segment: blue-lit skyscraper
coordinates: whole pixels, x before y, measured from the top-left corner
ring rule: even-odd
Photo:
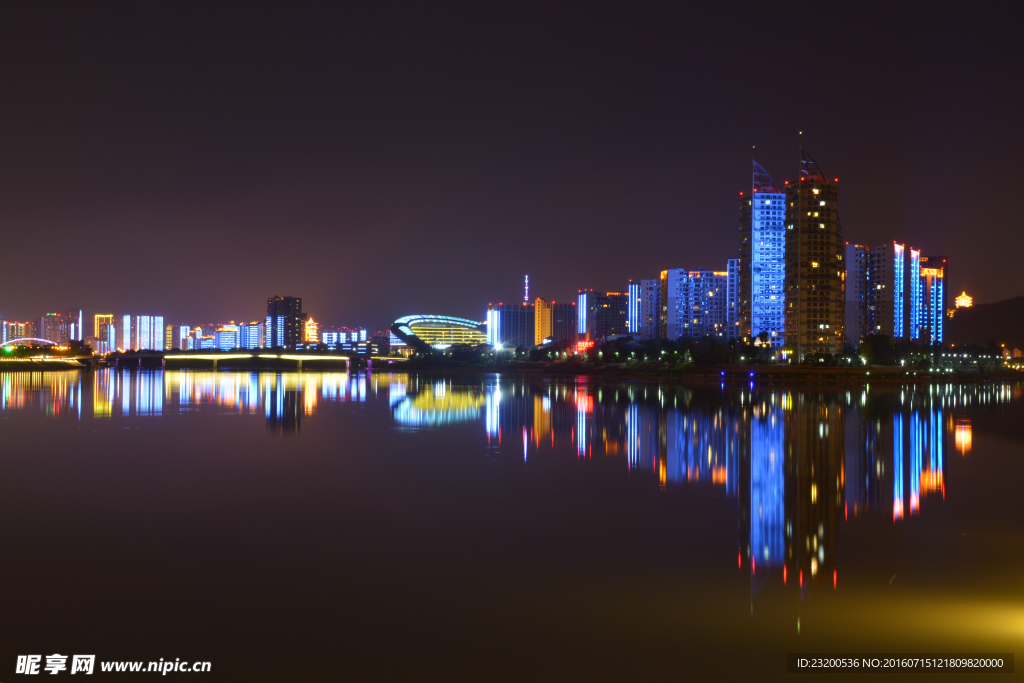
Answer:
[[[726,317],[726,338],[731,339],[737,338],[739,330],[739,302],[740,280],[740,259],[729,259],[727,263]]]
[[[907,293],[909,301],[909,335],[911,339],[918,339],[920,335],[920,330],[923,320],[922,309],[923,297],[920,273],[920,250],[910,249],[909,271],[907,285]]]
[[[740,336],[753,340],[764,332],[773,347],[782,347],[784,338],[785,297],[784,292],[785,270],[785,213],[786,205],[785,194],[777,189],[766,171],[754,160],[753,165],[752,190],[749,195],[741,194],[740,211],[741,244],[739,264],[739,308],[738,317]]]
[[[239,326],[239,348],[254,349],[259,348],[263,345],[264,337],[264,323],[256,321],[250,323],[244,323]]]
[[[628,287],[627,320],[627,333],[635,339],[641,339],[641,283],[630,280]]]
[[[576,310],[577,316],[577,339],[592,340],[596,335],[596,296],[593,290],[579,290]]]
[[[920,263],[920,280],[922,295],[922,318],[920,326],[920,339],[924,342],[930,344],[941,344],[943,340],[943,328],[945,305],[945,276],[946,258],[939,256],[922,257]]]
[[[528,348],[534,345],[534,326],[535,320],[533,304],[506,304],[500,303],[496,306],[489,306],[486,317],[487,333],[487,343],[495,346]]]

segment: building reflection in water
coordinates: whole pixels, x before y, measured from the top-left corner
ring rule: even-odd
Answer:
[[[298,432],[303,419],[314,415],[324,403],[385,403],[400,429],[434,429],[459,423],[480,424],[491,449],[515,448],[525,459],[568,451],[581,459],[620,459],[629,476],[652,477],[661,486],[717,486],[738,504],[738,566],[750,573],[753,591],[770,579],[801,586],[837,584],[836,540],[841,522],[869,513],[890,515],[896,525],[945,499],[946,455],[951,446],[963,456],[971,452],[972,426],[965,409],[1021,400],[1022,385],[933,385],[880,390],[866,387],[839,393],[793,392],[753,388],[692,389],[670,385],[602,382],[585,377],[538,381],[487,377],[459,382],[395,373],[162,371],[101,369],[96,371],[0,372],[0,412],[36,411],[51,419],[100,419],[167,417],[215,407],[222,413],[263,416],[270,433]]]

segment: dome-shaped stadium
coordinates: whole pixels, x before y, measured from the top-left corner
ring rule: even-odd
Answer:
[[[461,344],[473,345],[487,343],[486,333],[483,329],[484,323],[456,317],[439,315],[410,315],[397,319],[390,328],[393,334],[410,347],[416,349],[424,349],[436,346],[445,346]]]

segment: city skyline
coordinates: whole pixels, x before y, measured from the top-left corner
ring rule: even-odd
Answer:
[[[752,155],[780,182],[798,178],[799,145],[812,149],[843,185],[843,232],[851,242],[927,244],[931,253],[957,255],[950,287],[971,292],[981,304],[1024,292],[1011,258],[1024,245],[1011,192],[1023,179],[1017,161],[1022,143],[1015,130],[1022,96],[1010,87],[1021,51],[1009,34],[1017,10],[885,8],[885,21],[868,8],[785,7],[746,26],[732,21],[736,9],[709,6],[694,16],[680,8],[590,9],[585,20],[574,7],[296,9],[111,5],[52,8],[8,4],[2,9],[0,74],[10,105],[0,115],[11,136],[0,163],[0,215],[9,252],[28,252],[45,237],[52,268],[30,259],[12,261],[1,276],[0,316],[19,321],[72,304],[108,311],[161,311],[167,320],[256,320],[262,311],[249,289],[302,293],[316,319],[342,319],[381,329],[403,314],[438,310],[476,318],[491,300],[518,301],[523,273],[530,273],[531,293],[565,301],[584,283],[604,292],[665,268],[716,269],[736,255],[736,195],[747,188]],[[810,111],[801,99],[804,86],[784,75],[800,44],[821,44],[802,79],[828,88]],[[437,278],[438,267],[458,268],[459,278]],[[507,56],[524,43],[534,46],[514,61]]]

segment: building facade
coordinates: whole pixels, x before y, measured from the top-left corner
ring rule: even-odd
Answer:
[[[802,152],[800,179],[786,187],[785,292],[785,350],[787,357],[798,363],[810,355],[824,353],[837,354],[842,352],[845,340],[845,248],[838,212],[838,181],[829,181],[817,163],[806,152]]]
[[[941,256],[921,257],[920,281],[922,290],[921,301],[922,309],[918,337],[923,344],[943,344],[943,324],[946,307],[945,274],[947,259]]]
[[[846,344],[854,348],[858,348],[862,345],[868,329],[866,319],[868,294],[867,289],[868,267],[871,256],[870,247],[866,246],[846,243],[845,248],[845,257],[846,271],[845,294],[846,301],[845,310],[845,326]]]
[[[144,350],[161,351],[165,350],[165,328],[162,316],[124,314],[115,318],[115,332],[114,337],[117,349],[121,351],[139,351]]]
[[[552,304],[544,299],[539,297],[534,301],[534,345],[544,344],[544,340],[551,337],[552,319]]]
[[[500,304],[496,306],[490,306],[487,312],[487,342],[493,346],[512,347],[530,347],[534,345],[534,305],[525,303],[519,304]]]
[[[573,302],[561,303],[553,302],[551,306],[551,337],[554,341],[575,344],[577,337],[577,304]]]
[[[645,279],[640,281],[641,294],[640,305],[641,315],[640,338],[644,340],[654,339],[660,337],[661,291],[661,284],[659,279]]]
[[[635,339],[641,339],[641,307],[642,291],[640,282],[631,280],[630,279],[627,290],[628,301],[627,310],[627,333]]]
[[[750,341],[765,333],[771,346],[779,349],[783,344],[785,327],[786,215],[786,194],[777,189],[767,172],[754,160],[751,193],[741,193],[740,206],[739,310],[738,315],[739,336]]]
[[[661,273],[661,312],[660,333],[663,338],[674,340],[685,338],[700,340],[707,336],[725,341],[729,338],[726,321],[727,315],[728,272],[678,269],[669,269]]]
[[[740,264],[741,260],[737,258],[727,260],[726,319],[726,339],[735,339],[740,337],[740,321],[739,317],[740,305]]]
[[[595,298],[596,315],[594,328],[597,339],[601,340],[628,334],[629,294],[622,292],[606,292],[597,294]]]
[[[285,297],[276,296],[268,298],[267,309],[267,316],[265,322],[265,347],[292,350],[303,343],[303,337],[305,325],[305,317],[302,311],[302,300],[298,297]]]

